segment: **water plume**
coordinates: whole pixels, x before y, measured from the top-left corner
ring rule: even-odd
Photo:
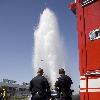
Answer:
[[[37,69],[40,67],[44,69],[44,72],[45,74],[49,79],[51,83],[51,87],[54,88],[54,84],[58,76],[58,69],[62,67],[64,68],[66,64],[65,54],[64,52],[64,48],[61,36],[60,35],[59,27],[58,26],[58,22],[56,16],[53,11],[49,10],[51,9],[46,8],[40,16],[39,24],[37,28],[36,30],[35,28],[34,37],[34,42],[33,59],[33,65],[34,75],[36,75]]]

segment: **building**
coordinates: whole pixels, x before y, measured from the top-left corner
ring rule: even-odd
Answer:
[[[30,95],[29,88],[29,83],[22,82],[24,83],[20,84],[17,84],[16,81],[5,79],[4,78],[2,82],[0,82],[0,86],[1,88],[5,87],[6,89],[7,95],[12,96],[26,96]]]

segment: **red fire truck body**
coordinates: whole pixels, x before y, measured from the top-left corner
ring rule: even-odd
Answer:
[[[100,67],[100,0],[76,0],[76,3],[74,3],[71,10],[73,9],[73,12],[76,8],[77,27],[78,33],[78,41],[79,55],[80,77],[80,100],[100,100]]]
[[[79,55],[80,69],[80,100],[100,100],[99,95],[100,97],[100,0],[77,0],[76,3],[76,13],[77,21],[78,39]]]

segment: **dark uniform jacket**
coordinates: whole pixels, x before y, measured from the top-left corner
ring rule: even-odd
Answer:
[[[49,97],[51,93],[50,92],[50,88],[49,84],[47,80],[44,76],[37,76],[33,78],[30,82],[30,88],[29,88],[32,94],[33,97],[36,93],[37,94],[43,98],[48,98]]]
[[[70,77],[66,75],[62,75],[62,76],[58,78],[58,81],[56,81],[55,86],[57,90],[61,95],[62,92],[62,94],[64,97],[69,96],[71,96],[71,88],[70,90],[72,82],[72,81]],[[63,95],[63,94],[64,94],[65,95]]]

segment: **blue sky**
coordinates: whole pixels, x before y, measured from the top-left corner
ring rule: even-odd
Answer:
[[[59,27],[60,27],[61,35],[62,36],[64,41],[64,45],[66,49],[66,55],[68,59],[66,61],[68,64],[67,68],[68,67],[70,67],[70,71],[72,78],[73,81],[75,85],[75,87],[78,87],[79,83],[79,75],[78,49],[77,31],[76,28],[76,16],[69,10],[68,5],[71,0],[0,0],[0,81],[2,78],[6,78],[15,80],[19,82],[24,82],[22,81],[28,82],[31,80],[33,71],[32,68],[32,61],[33,41],[33,34],[34,32],[33,27],[38,25],[40,15],[46,7],[51,9],[56,15],[58,19]]]

